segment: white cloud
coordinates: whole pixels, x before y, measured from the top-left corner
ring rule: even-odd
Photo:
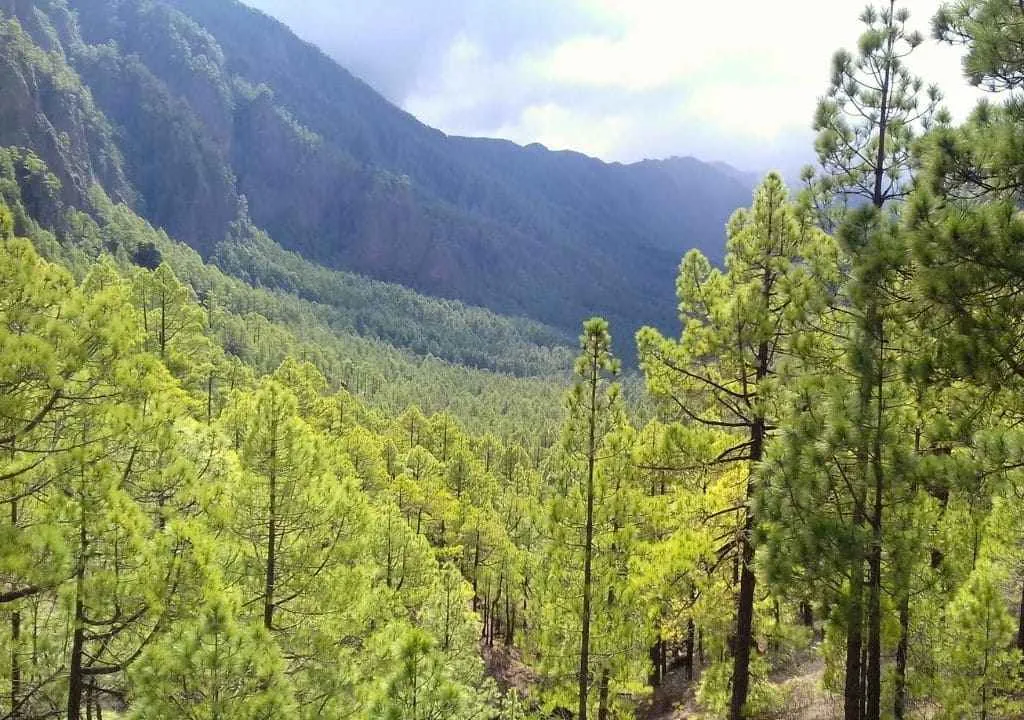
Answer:
[[[335,16],[318,16],[315,5],[357,7],[356,22],[327,50],[425,122],[454,134],[506,137],[521,143],[540,142],[557,149],[577,149],[612,161],[678,154],[725,160],[745,168],[794,167],[807,158],[811,144],[810,123],[817,97],[826,89],[832,52],[855,44],[864,0],[586,0],[398,0],[372,4],[359,0],[308,0],[303,14],[327,36]],[[915,53],[910,65],[929,82],[939,82],[955,115],[964,116],[979,95],[961,78],[958,50],[929,42]],[[926,33],[938,3],[933,0],[908,0],[912,25]],[[277,13],[302,32],[280,0],[251,0]]]

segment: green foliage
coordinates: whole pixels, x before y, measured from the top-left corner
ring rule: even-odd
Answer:
[[[143,720],[175,717],[193,720],[272,720],[296,717],[294,701],[283,673],[284,664],[278,649],[262,627],[239,625],[231,606],[221,599],[215,599],[212,604],[200,611],[196,620],[177,625],[158,643],[147,650],[132,673],[134,696],[129,717]]]
[[[869,4],[860,18],[865,28],[859,39],[856,55],[842,49],[833,57],[831,82],[826,96],[819,101],[813,125],[818,134],[815,146],[823,172],[814,189],[830,205],[838,198],[842,209],[854,198],[881,207],[890,201],[905,198],[912,186],[911,146],[917,133],[930,127],[935,120],[946,123],[948,115],[937,110],[942,97],[936,85],[925,88],[922,80],[912,75],[906,65],[905,60],[924,41],[920,33],[908,30],[909,12],[891,0],[878,8]]]
[[[1019,716],[1022,704],[1013,697],[1020,691],[1020,650],[1011,648],[1015,628],[1007,610],[997,569],[983,564],[978,566],[962,586],[947,609],[948,632],[943,637],[943,663],[940,672],[943,679],[939,691],[942,718],[1006,718]]]
[[[552,375],[564,373],[570,366],[571,359],[565,336],[557,330],[525,319],[504,317],[457,302],[429,298],[399,286],[370,280],[354,274],[329,270],[282,249],[247,221],[236,224],[230,240],[217,246],[215,263],[228,274],[254,284],[293,293],[322,307],[322,313],[332,330],[379,339],[397,347],[408,348],[420,355],[431,355],[451,362],[520,375]]]
[[[694,251],[678,267],[679,339],[646,327],[637,337],[647,395],[625,401],[640,379],[621,378],[607,321],[588,320],[564,407],[553,398],[568,357],[559,331],[311,265],[255,228],[239,186],[260,192],[253,208],[302,235],[323,220],[321,201],[368,194],[372,205],[329,220],[399,222],[367,230],[375,241],[425,208],[439,228],[464,228],[463,208],[502,239],[506,220],[540,235],[563,222],[554,208],[512,216],[494,184],[448,189],[435,173],[460,173],[431,153],[338,118],[336,98],[281,85],[291,62],[237,40],[271,31],[227,22],[248,12],[226,3],[42,0],[15,4],[22,22],[0,19],[3,67],[41,90],[0,110],[26,132],[31,148],[0,148],[0,697],[0,712],[15,717],[239,718],[473,720],[560,716],[630,717],[666,680],[673,655],[705,715],[742,718],[795,715],[793,684],[776,680],[806,658],[824,662],[822,693],[842,694],[848,720],[1020,716],[1024,570],[1024,484],[1021,176],[1020,103],[984,103],[962,127],[950,127],[902,63],[919,41],[895,6],[868,12],[858,56],[837,56],[834,81],[817,117],[825,176],[795,203],[776,174],[729,223],[725,267]],[[1017,87],[1017,6],[996,0],[973,0],[945,8],[935,23],[942,38],[968,45],[968,75],[993,87]],[[187,234],[222,225],[196,244],[213,253],[214,265],[146,223],[137,210]],[[516,181],[548,183],[514,152],[479,144]],[[373,156],[407,151],[413,177],[370,166]],[[238,158],[230,143],[279,131],[264,153]],[[228,73],[239,57],[269,72],[265,86]],[[591,272],[617,258],[597,235]],[[297,156],[323,194],[294,182]],[[454,366],[395,346],[525,377]],[[303,84],[338,77],[318,60]],[[280,169],[275,197],[260,184],[269,166]],[[17,114],[32,98],[50,124]],[[126,176],[139,185],[141,204],[119,189]],[[835,200],[851,193],[871,201],[852,209]],[[167,195],[183,176],[195,181],[180,198]],[[614,297],[628,317],[632,300]]]
[[[1012,0],[959,0],[943,4],[933,21],[933,31],[936,37],[951,43],[967,46],[967,53],[964,62],[965,75],[973,85],[981,85],[993,91],[1018,89],[1024,81],[1024,57],[1021,40],[1024,36],[1024,22],[1020,5]]]
[[[360,488],[356,472],[367,467],[367,452],[382,468],[384,443],[365,445],[359,458],[354,429],[375,438],[381,422],[347,394],[330,397],[326,381],[311,365],[290,362],[257,383],[241,372],[225,403],[207,405],[211,425],[194,418],[207,389],[190,383],[198,369],[224,362],[193,296],[165,265],[152,272],[125,268],[128,278],[109,259],[96,264],[81,283],[36,255],[26,240],[4,240],[0,250],[0,346],[4,347],[2,428],[5,518],[2,524],[0,642],[10,663],[2,674],[19,709],[32,714],[63,706],[73,718],[107,705],[109,697],[124,698],[132,717],[256,718],[372,716],[379,677],[393,677],[392,692],[399,699],[407,663],[445,673],[431,694],[448,712],[456,705],[474,718],[493,702],[475,646],[480,624],[466,606],[472,593],[454,566],[440,564],[432,548],[395,513],[387,492],[369,496]],[[432,422],[454,446],[464,446],[453,420],[438,418]],[[383,650],[392,644],[419,648],[411,655]],[[346,443],[334,433],[348,426]]]

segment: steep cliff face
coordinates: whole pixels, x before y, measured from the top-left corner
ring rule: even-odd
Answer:
[[[0,105],[0,146],[15,146],[31,149],[46,160],[61,184],[59,196],[67,205],[86,206],[88,190],[94,182],[103,185],[115,200],[132,203],[135,196],[122,168],[123,158],[115,141],[113,129],[96,107],[89,92],[59,52],[59,44],[51,40],[50,44],[58,49],[52,52],[45,52],[18,23],[0,18],[0,87],[2,94]],[[34,18],[38,34],[44,39],[53,38],[52,28],[45,25],[42,16]]]
[[[723,226],[732,208],[748,203],[749,189],[736,174],[690,159],[622,165],[500,141],[448,137],[418,122],[273,20],[233,0],[0,0],[5,29],[12,38],[0,62],[0,144],[32,147],[60,177],[67,203],[86,208],[85,194],[92,182],[210,257],[243,212],[283,246],[319,263],[409,285],[419,290],[541,320],[571,330],[587,315],[606,314],[625,340],[642,321],[668,327],[674,324],[673,279],[680,255],[697,246],[714,258],[721,257]]]
[[[152,222],[206,254],[224,237],[229,223],[236,218],[238,206],[234,179],[222,145],[217,142],[192,105],[175,96],[136,56],[121,56],[111,46],[104,45],[82,50],[76,54],[76,66],[105,114],[118,129],[119,142],[126,159],[125,170],[139,193],[138,210]]]

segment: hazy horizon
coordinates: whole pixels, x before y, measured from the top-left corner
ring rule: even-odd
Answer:
[[[853,47],[860,32],[861,0],[794,0],[787,11],[749,0],[715,6],[679,4],[668,7],[659,0],[591,0],[495,2],[453,0],[440,6],[425,0],[399,0],[381,5],[348,0],[245,0],[250,5],[276,17],[389,99],[427,124],[453,135],[501,138],[523,144],[540,143],[553,150],[574,150],[609,161],[633,162],[647,158],[690,156],[756,172],[777,168],[790,173],[810,159],[813,136],[810,125],[816,98],[826,90],[832,54],[841,47]],[[940,3],[910,0],[911,25],[929,38],[911,57],[911,68],[927,82],[939,84],[955,117],[963,118],[980,95],[961,75],[959,50],[930,40],[929,23]]]

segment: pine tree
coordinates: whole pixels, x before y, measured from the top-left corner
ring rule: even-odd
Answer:
[[[823,301],[817,283],[807,271],[802,259],[819,251],[823,238],[804,209],[790,204],[780,176],[769,175],[757,191],[751,211],[739,211],[730,222],[726,273],[715,270],[699,252],[691,252],[681,265],[678,288],[684,332],[679,342],[664,339],[656,330],[644,329],[637,335],[641,361],[651,393],[669,401],[678,421],[698,424],[724,431],[734,439],[712,463],[721,466],[738,464],[744,469],[739,501],[715,513],[734,518],[735,530],[717,555],[737,558],[739,578],[732,649],[733,664],[729,716],[734,719],[746,717],[753,641],[756,574],[754,532],[757,520],[752,504],[758,492],[759,465],[777,422],[776,377],[787,353],[795,322],[806,312],[808,303]]]
[[[551,558],[541,579],[543,599],[533,612],[542,614],[533,622],[538,626],[541,661],[556,682],[555,702],[568,701],[570,693],[561,680],[568,677],[571,664],[566,648],[575,647],[575,701],[578,720],[586,720],[591,709],[595,669],[595,619],[605,605],[607,592],[597,538],[603,530],[599,465],[605,452],[605,439],[622,421],[619,387],[610,381],[619,370],[619,362],[611,355],[611,339],[606,320],[594,318],[585,322],[580,340],[581,352],[575,364],[576,381],[567,397],[568,419],[563,432],[563,444],[552,469],[555,483],[550,503]]]
[[[991,91],[1018,90],[1024,83],[1024,10],[1016,0],[959,0],[958,2],[944,3],[932,24],[935,36],[948,42],[966,46],[968,51],[964,61],[965,73],[972,84],[982,86]]]
[[[998,569],[983,562],[975,569],[947,609],[947,633],[943,638],[943,680],[940,693],[941,711],[939,716],[943,718],[976,718],[980,720],[1019,717],[1021,705],[1013,696],[1020,691],[1020,651],[1012,647],[1014,624],[1007,610]]]
[[[281,720],[297,717],[294,700],[284,673],[284,663],[278,649],[261,626],[239,624],[229,600],[215,595],[199,612],[197,619],[179,623],[169,630],[161,640],[146,651],[131,675],[135,689],[129,717],[135,720],[157,720],[172,717],[194,720]]]
[[[882,208],[893,211],[895,203],[907,197],[912,186],[911,147],[917,133],[949,118],[939,109],[940,95],[936,87],[927,87],[906,68],[905,59],[923,42],[921,34],[907,31],[909,12],[891,0],[880,9],[868,7],[860,18],[865,25],[856,56],[842,50],[834,56],[832,82],[815,115],[815,129],[819,131],[816,148],[824,174],[813,188],[821,201],[828,226],[838,226],[846,239],[845,248],[851,261],[853,281],[847,298],[858,319],[851,337],[852,372],[859,380],[856,422],[854,477],[874,479],[854,500],[854,524],[869,527],[872,538],[863,560],[868,567],[866,608],[862,606],[863,571],[858,557],[851,558],[844,711],[847,720],[873,720],[881,714],[881,620],[883,517],[886,476],[883,455],[886,410],[885,385],[891,366],[885,349],[890,342],[881,305],[882,298],[895,296],[884,287],[887,276],[905,263],[899,253],[900,243],[888,248],[884,242],[895,234],[879,230]],[[852,199],[869,202],[877,216],[858,208],[844,217],[843,213]],[[866,619],[866,665],[862,668],[861,622]]]
[[[911,75],[904,61],[923,41],[921,33],[908,31],[909,11],[897,7],[896,0],[889,0],[879,8],[868,6],[859,19],[866,27],[860,38],[856,55],[840,49],[833,58],[831,82],[826,95],[819,103],[813,125],[817,132],[816,149],[823,173],[818,180],[816,190],[824,196],[827,205],[845,208],[852,199],[861,198],[880,208],[891,201],[906,198],[911,188],[911,146],[916,133],[947,117],[938,107],[942,97],[935,86],[925,88],[921,79]]]

